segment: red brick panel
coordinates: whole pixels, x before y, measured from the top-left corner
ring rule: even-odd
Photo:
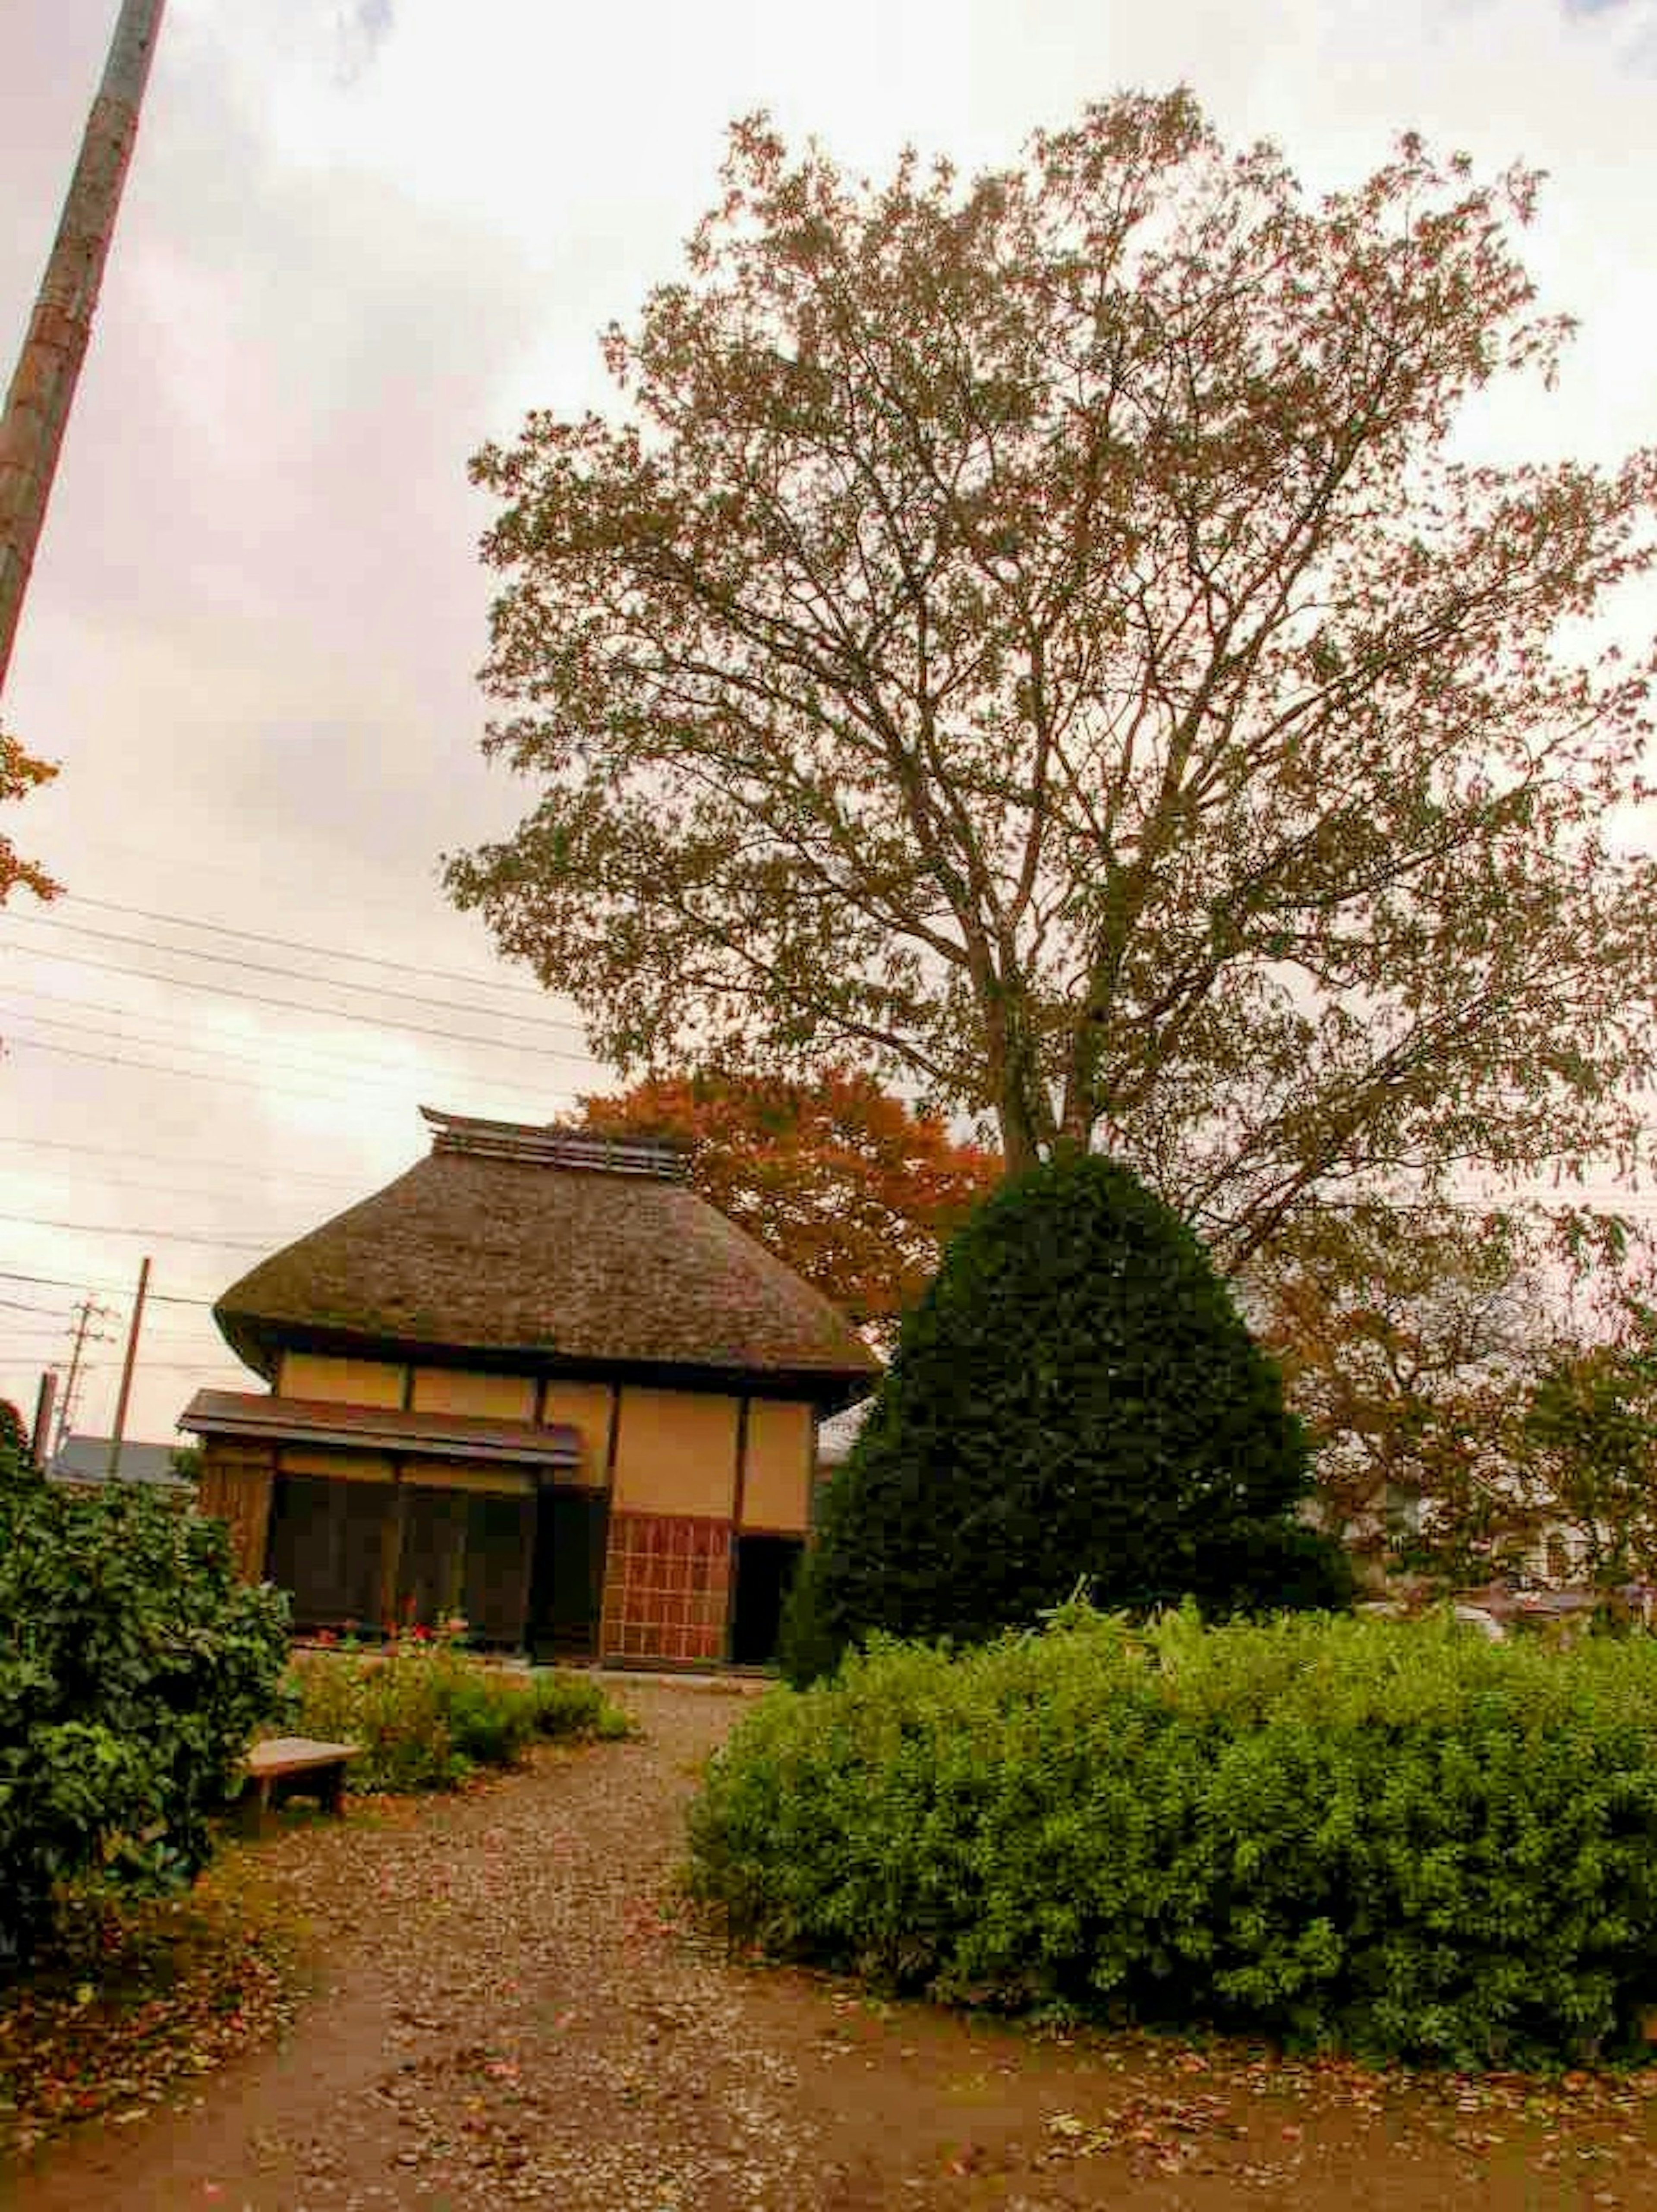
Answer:
[[[671,1662],[720,1661],[725,1655],[726,1623],[731,1571],[732,1527],[728,1520],[612,1510],[610,1520],[600,1647],[604,1657]]]

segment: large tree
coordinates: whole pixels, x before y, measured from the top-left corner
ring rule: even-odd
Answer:
[[[1459,441],[1468,398],[1501,377],[1551,378],[1564,325],[1539,314],[1514,244],[1536,189],[1527,172],[1483,183],[1411,139],[1354,189],[1310,200],[1271,147],[1229,154],[1187,93],[1118,98],[1032,143],[1024,165],[968,179],[907,157],[883,185],[848,182],[820,149],[794,158],[762,118],[733,131],[724,198],[695,234],[686,276],[651,293],[634,330],[608,336],[618,399],[610,416],[531,415],[515,446],[483,450],[474,474],[502,503],[484,550],[501,578],[485,682],[505,711],[486,742],[538,789],[515,836],[449,861],[451,891],[584,1012],[595,1050],[624,1068],[691,1063],[798,1069],[856,1051],[873,1070],[918,1080],[939,1106],[993,1119],[1011,1169],[1071,1140],[1130,1160],[1234,1267],[1310,1200],[1383,1173],[1426,1190],[1470,1158],[1513,1173],[1635,1147],[1654,1036],[1653,867],[1613,845],[1611,811],[1635,787],[1651,671],[1599,647],[1618,587],[1649,568],[1657,455],[1619,467],[1481,465]]]
[[[833,1069],[812,1083],[731,1078],[711,1073],[647,1079],[620,1095],[582,1100],[586,1124],[611,1133],[665,1135],[687,1146],[695,1188],[841,1307],[854,1323],[884,1340],[900,1314],[920,1296],[937,1266],[943,1243],[1001,1174],[994,1153],[954,1140],[942,1122],[915,1112],[865,1075]]]

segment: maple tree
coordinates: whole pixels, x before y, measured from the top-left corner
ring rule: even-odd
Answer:
[[[994,1153],[954,1139],[942,1121],[914,1111],[865,1074],[833,1068],[810,1083],[697,1074],[649,1079],[619,1096],[582,1100],[586,1124],[611,1134],[667,1136],[688,1146],[693,1187],[839,1306],[854,1323],[878,1334],[920,1294],[937,1266],[941,1244],[1001,1173]]]
[[[1634,1445],[1644,1353],[1633,1319],[1653,1311],[1650,1244],[1621,1218],[1579,1208],[1394,1206],[1375,1201],[1303,1218],[1247,1272],[1247,1307],[1283,1367],[1291,1401],[1308,1423],[1315,1446],[1318,1519],[1362,1557],[1463,1584],[1531,1569],[1545,1531],[1566,1524],[1593,1568],[1605,1547],[1588,1524],[1608,1520],[1594,1504],[1599,1482],[1621,1510],[1643,1481]]]
[[[30,790],[56,776],[57,769],[27,754],[20,744],[0,727],[0,802],[24,798]],[[59,886],[37,865],[17,854],[9,839],[0,834],[0,905],[20,884],[44,900],[57,895]]]
[[[1546,1355],[1550,1334],[1540,1256],[1519,1214],[1369,1205],[1301,1218],[1249,1272],[1247,1304],[1263,1340],[1281,1362],[1290,1401],[1307,1422],[1314,1444],[1318,1521],[1361,1557],[1377,1562],[1393,1558],[1417,1527],[1429,1529],[1434,1553],[1502,1561],[1529,1540],[1530,1523],[1511,1446],[1514,1407]]]
[[[687,270],[607,338],[613,414],[531,413],[514,445],[485,447],[473,472],[501,504],[483,550],[501,580],[484,680],[501,711],[485,742],[537,794],[515,834],[447,860],[450,893],[583,1012],[594,1050],[624,1071],[686,1062],[797,1073],[843,1055],[997,1129],[1011,1170],[1066,1142],[1105,1149],[1141,1173],[1233,1270],[1309,1205],[1392,1179],[1429,1198],[1470,1158],[1514,1175],[1636,1152],[1654,1036],[1653,865],[1616,842],[1615,809],[1636,791],[1652,669],[1602,644],[1622,586],[1650,569],[1657,455],[1617,466],[1481,465],[1464,439],[1470,400],[1502,379],[1551,380],[1566,329],[1539,311],[1515,246],[1537,181],[1519,169],[1487,182],[1409,137],[1362,183],[1313,201],[1272,147],[1229,152],[1184,92],[1114,99],[1033,140],[1023,164],[967,179],[907,156],[883,184],[853,183],[816,147],[796,158],[762,118],[733,130],[722,198],[693,238]]]

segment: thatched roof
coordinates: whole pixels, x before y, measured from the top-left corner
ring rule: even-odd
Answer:
[[[284,1345],[385,1356],[442,1353],[543,1371],[615,1371],[800,1390],[828,1407],[865,1391],[877,1363],[841,1315],[797,1275],[685,1185],[682,1157],[670,1148],[428,1114],[435,1131],[432,1155],[391,1183],[258,1266],[217,1301],[215,1318],[235,1352],[269,1378]]]

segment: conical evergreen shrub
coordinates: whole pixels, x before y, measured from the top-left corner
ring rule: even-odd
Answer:
[[[902,1327],[895,1355],[853,1454],[829,1488],[817,1540],[797,1579],[784,1624],[783,1666],[797,1683],[830,1670],[847,1644],[877,1630],[907,1638],[977,1642],[1065,1600],[1084,1575],[1098,1607],[1144,1610],[1193,1595],[1209,1614],[1350,1602],[1351,1585],[1343,1553],[1295,1517],[1310,1484],[1306,1443],[1273,1364],[1253,1340],[1194,1235],[1121,1165],[1094,1154],[1055,1159],[1001,1187],[974,1212],[946,1250],[938,1275]]]

